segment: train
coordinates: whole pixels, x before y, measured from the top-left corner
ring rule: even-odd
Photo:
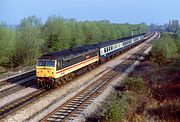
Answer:
[[[73,48],[63,50],[56,52],[48,53],[43,55],[39,58],[37,59],[36,64],[36,81],[40,86],[41,87],[51,89],[51,88],[55,88],[59,85],[64,84],[73,79],[77,76],[87,71],[89,71],[101,64],[120,54],[125,51],[139,44],[148,38],[149,38],[156,32],[147,32],[149,33],[144,33],[128,37],[112,40],[90,45],[85,45]]]

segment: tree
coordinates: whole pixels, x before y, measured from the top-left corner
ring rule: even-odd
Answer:
[[[50,17],[49,17],[45,24],[43,28],[43,33],[44,37],[48,50],[48,51],[52,52],[53,51],[58,51],[60,50],[69,48],[70,32],[68,29],[68,27],[66,25],[65,19],[61,17],[57,17],[54,16]]]
[[[179,21],[177,20],[172,20],[172,26],[171,24],[172,28],[172,32],[176,33],[177,32],[179,31]]]
[[[147,31],[147,25],[143,23],[134,25],[128,24],[129,23],[123,24],[111,23],[107,20],[97,21],[89,21],[79,22],[72,18],[68,19],[61,17],[52,16],[48,18],[44,25],[42,23],[40,19],[35,16],[33,16],[22,19],[20,24],[17,28],[12,30],[8,28],[5,22],[0,22],[0,44],[1,42],[0,49],[0,54],[1,58],[0,61],[0,65],[5,64],[8,66],[15,66],[15,67],[24,65],[29,64],[33,64],[36,59],[43,53],[53,52],[78,46],[88,44],[92,44],[114,39],[131,36],[131,30],[134,28],[140,28],[135,34],[143,33]]]
[[[173,20],[171,21],[170,19],[169,24],[167,28],[167,31],[170,32],[174,32],[175,33],[179,32],[179,21],[177,20]]]
[[[85,43],[85,38],[84,34],[82,30],[82,23],[79,22],[79,23],[74,19],[70,19],[66,21],[68,22],[67,23],[68,29],[70,33],[70,39],[69,46],[72,47],[76,47],[82,45],[86,44]]]
[[[9,29],[3,24],[4,25],[0,25],[0,58],[1,56],[0,61],[0,66],[9,67],[11,66],[11,62],[12,56],[14,52],[15,35],[15,32]]]
[[[14,63],[17,67],[18,66],[25,64],[33,64],[36,58],[41,54],[40,51],[41,48],[43,44],[43,42],[41,34],[41,28],[42,24],[40,19],[35,16],[30,16],[32,17],[29,17],[22,19],[20,24],[17,30],[17,41],[15,47]]]
[[[82,28],[82,29],[86,39],[85,42],[87,44],[93,44],[99,42],[101,38],[101,34],[100,30],[96,24],[97,23],[93,22],[85,21],[84,23],[83,21]]]

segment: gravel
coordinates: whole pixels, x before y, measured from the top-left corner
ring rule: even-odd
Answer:
[[[37,90],[36,88],[30,87],[28,88],[26,88],[17,92],[14,93],[2,98],[1,100],[0,98],[0,107],[5,105],[5,104],[9,103],[14,100],[21,97],[25,96]]]

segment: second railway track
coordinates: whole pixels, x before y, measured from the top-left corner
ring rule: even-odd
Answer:
[[[11,94],[19,91],[30,86],[34,85],[35,84],[34,80],[30,80],[28,81],[18,85],[15,85],[6,89],[1,90],[0,93],[0,99],[2,99],[2,98],[7,96]]]
[[[35,76],[35,70],[33,70],[28,72],[15,76],[11,77],[7,79],[0,81],[0,88],[2,88],[7,85],[18,82],[19,81],[25,79],[29,77]]]

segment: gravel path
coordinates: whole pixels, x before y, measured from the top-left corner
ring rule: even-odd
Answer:
[[[60,89],[42,98],[34,104],[33,105],[29,105],[27,109],[25,108],[21,110],[18,111],[12,115],[8,116],[5,119],[4,117],[4,121],[18,121],[16,122],[25,121],[37,121],[46,115],[70,98],[76,95],[77,93],[77,91],[79,91],[83,89],[89,85],[89,84],[105,74],[107,71],[116,65],[122,62],[122,61],[130,56],[130,54],[134,53],[136,49],[131,49],[131,50],[109,61],[99,66],[95,69],[90,72],[86,73],[75,79],[71,82],[65,85]],[[140,44],[137,48],[141,46],[143,44]]]

